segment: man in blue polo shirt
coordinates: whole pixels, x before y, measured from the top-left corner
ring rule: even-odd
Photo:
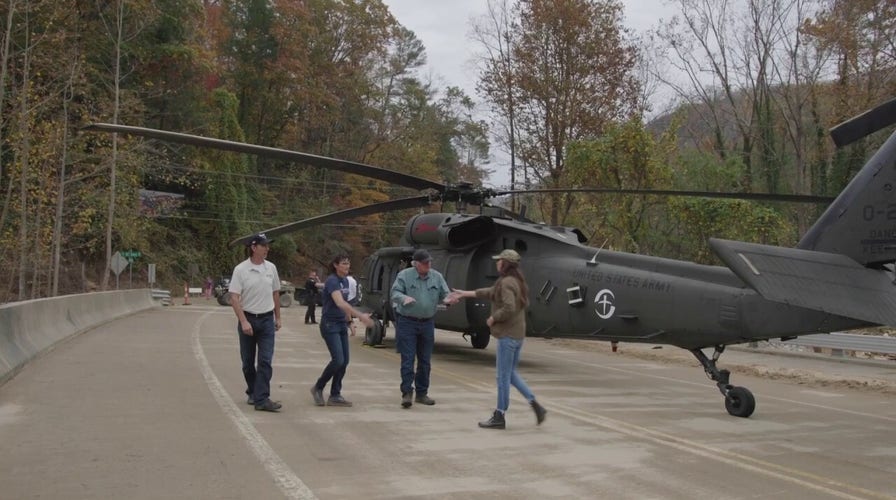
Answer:
[[[434,405],[435,401],[428,396],[431,366],[431,359],[434,343],[434,324],[433,317],[439,303],[452,304],[458,302],[457,298],[449,297],[450,291],[442,274],[431,268],[432,258],[428,251],[421,249],[414,252],[412,259],[412,266],[398,273],[391,289],[390,297],[393,309],[396,313],[396,345],[401,358],[401,378],[402,408],[411,408],[413,392],[416,388],[416,402],[426,405]],[[416,373],[414,368],[415,356],[417,362]]]

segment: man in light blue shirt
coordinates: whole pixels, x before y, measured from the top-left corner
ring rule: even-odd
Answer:
[[[398,273],[391,289],[390,297],[393,309],[396,314],[396,346],[401,358],[401,376],[402,408],[412,407],[412,395],[416,388],[416,402],[426,405],[434,405],[435,401],[428,396],[431,366],[431,359],[434,343],[434,316],[439,303],[454,304],[459,300],[453,297],[442,274],[431,268],[432,257],[424,248],[414,252],[412,259],[412,266]],[[416,372],[414,368],[415,357],[417,362]]]

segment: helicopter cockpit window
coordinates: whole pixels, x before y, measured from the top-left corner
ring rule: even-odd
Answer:
[[[500,251],[504,249],[513,249],[522,255],[528,250],[528,245],[526,241],[518,239],[515,240],[511,243],[508,238],[503,238],[501,242],[502,246],[495,251]]]
[[[566,289],[567,294],[568,298],[568,305],[575,307],[580,307],[584,305],[584,298],[586,291],[584,288],[577,284],[574,284],[573,286]]]

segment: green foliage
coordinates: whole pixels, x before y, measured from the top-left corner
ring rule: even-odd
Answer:
[[[566,159],[569,179],[572,186],[615,189],[667,189],[671,181],[672,172],[669,161],[670,149],[669,138],[654,139],[638,118],[623,123],[608,126],[605,134],[599,140],[575,142],[569,146]],[[603,194],[591,195],[579,195],[574,202],[569,203],[572,219],[580,221],[593,233],[592,239],[607,240],[610,246],[618,250],[648,252],[652,246],[650,241],[655,233],[650,221],[660,201],[656,197]]]
[[[690,260],[701,263],[718,263],[705,243],[710,237],[745,241],[773,245],[786,245],[792,243],[789,238],[792,230],[785,218],[776,209],[741,200],[695,199],[675,199],[669,201],[668,208],[672,221],[678,223],[676,235],[680,244],[678,251]]]

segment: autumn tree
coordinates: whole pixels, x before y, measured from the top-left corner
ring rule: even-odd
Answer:
[[[480,19],[473,21],[472,27],[474,40],[478,43],[482,50],[479,60],[480,70],[477,90],[486,97],[495,112],[492,122],[496,125],[494,134],[509,156],[510,184],[508,188],[512,190],[528,185],[528,178],[517,165],[517,105],[515,94],[512,52],[518,30],[514,27],[514,18],[509,0],[487,0],[487,13]],[[512,195],[511,200],[511,211],[517,211],[517,195]],[[518,179],[521,170],[524,179]]]
[[[512,68],[507,81],[512,82],[516,126],[520,157],[537,182],[544,187],[558,188],[569,185],[565,170],[566,147],[573,141],[597,137],[612,123],[625,119],[637,110],[638,84],[632,73],[638,52],[625,40],[626,33],[622,25],[622,5],[614,0],[563,0],[559,1],[523,0],[512,11],[515,19],[511,24],[517,32],[513,37],[509,63]],[[551,224],[561,224],[571,204],[571,199],[560,194],[548,196],[542,210]],[[483,86],[491,101],[506,105],[508,98],[505,88]],[[496,60],[493,67],[495,75],[499,75],[506,60]]]
[[[815,89],[816,100],[821,110],[833,110],[826,123],[834,124],[883,102],[896,94],[896,4],[890,0],[826,0],[813,18],[804,22],[804,31],[819,51],[830,51],[835,68],[829,73],[833,86],[830,93]],[[848,148],[836,151],[829,165],[817,165],[815,187],[823,192],[838,192],[863,165],[868,154],[876,148],[876,144],[860,141]]]

